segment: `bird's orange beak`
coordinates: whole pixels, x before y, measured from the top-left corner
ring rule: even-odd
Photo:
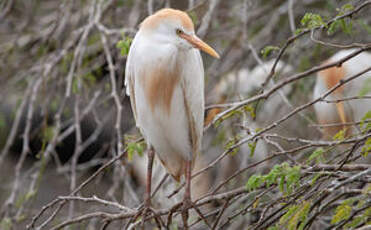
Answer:
[[[220,57],[218,53],[211,47],[196,36],[192,36],[184,33],[179,36],[186,40],[194,47],[207,53],[213,57],[219,59]]]

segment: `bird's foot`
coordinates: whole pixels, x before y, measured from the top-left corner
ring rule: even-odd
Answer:
[[[189,229],[188,224],[189,213],[189,209],[195,207],[190,198],[186,197],[185,197],[182,203],[181,212],[183,223],[184,229]]]
[[[184,203],[181,202],[177,204],[170,209],[167,219],[167,229],[169,229],[172,222],[173,214],[178,211],[181,206],[182,208],[182,204]]]
[[[197,207],[196,203],[192,202],[190,198],[185,198],[182,203],[182,208],[181,212],[183,221],[184,229],[189,229],[188,225],[189,211],[189,210],[194,209],[198,215],[204,222],[207,225],[211,228],[206,218],[202,213],[198,206]]]
[[[167,220],[167,228],[169,229],[172,222],[172,218],[174,213],[178,211],[180,211],[182,217],[184,229],[189,229],[188,222],[189,215],[189,211],[190,209],[194,209],[197,213],[200,218],[211,228],[206,218],[202,213],[196,204],[189,199],[185,199],[181,202],[172,207],[168,215]]]
[[[135,219],[141,217],[141,225],[142,229],[144,229],[144,225],[146,221],[148,221],[153,218],[160,230],[164,224],[157,212],[153,208],[150,201],[146,201],[143,206],[138,212]]]

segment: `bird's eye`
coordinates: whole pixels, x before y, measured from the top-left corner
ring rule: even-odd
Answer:
[[[176,34],[178,35],[180,35],[184,32],[180,29],[176,29]]]

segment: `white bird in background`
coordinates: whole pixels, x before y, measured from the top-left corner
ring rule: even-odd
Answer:
[[[345,126],[344,123],[360,121],[367,111],[371,110],[371,100],[366,98],[362,99],[346,101],[341,101],[337,103],[317,102],[314,107],[318,121],[321,125],[324,125],[323,130],[324,138],[331,138],[336,134],[343,129],[346,129],[348,135],[354,131],[349,126]],[[340,82],[340,80],[350,77],[370,67],[371,67],[371,53],[364,52],[348,60],[339,67],[332,67],[318,72],[315,86],[313,94],[313,98],[315,99],[326,93],[330,89]],[[337,89],[324,99],[327,100],[332,101],[350,97],[359,96],[360,92],[366,87],[371,84],[371,71],[370,71],[353,80]],[[352,49],[350,50],[344,50],[340,51],[324,62],[326,63],[332,63],[338,61],[356,51],[357,50]]]
[[[271,60],[257,65],[251,70],[246,67],[232,71],[220,79],[220,80],[212,90],[208,96],[207,103],[212,104],[220,104],[227,103],[244,99],[254,95],[262,86],[275,62],[275,60]],[[279,114],[287,113],[288,108],[285,104],[283,97],[287,97],[292,90],[291,84],[279,90],[279,92],[272,95],[262,103],[259,109],[258,116],[253,120],[248,113],[238,120],[238,124],[242,125],[251,130],[255,130],[264,126],[264,124],[268,124],[276,119]],[[259,161],[265,159],[268,155],[268,145],[264,140],[260,139],[256,144],[255,149],[255,154],[251,157],[251,150],[250,143],[246,143],[240,146],[239,150],[241,154],[232,155],[220,162],[221,165],[218,171],[218,177],[217,181],[223,181],[232,175],[241,168],[246,166],[246,164]],[[235,137],[237,129],[230,129],[233,121],[231,119],[228,121],[223,121],[223,123],[216,132],[222,132],[225,139],[231,139]],[[289,64],[279,61],[276,66],[276,72],[275,77],[285,76],[294,70]],[[208,109],[205,121],[206,125],[213,121],[216,115],[223,111],[220,107]],[[215,148],[214,138],[219,136],[214,133],[210,133],[205,139],[207,143],[212,134],[212,147],[206,149]],[[246,136],[246,128],[237,133],[237,136]],[[268,85],[269,88],[273,83],[271,80]],[[256,170],[264,170],[263,167]],[[236,186],[242,185],[237,182]]]
[[[222,104],[228,102],[236,101],[253,95],[254,91],[261,89],[262,85],[266,80],[275,61],[274,59],[257,66],[251,70],[244,68],[231,72],[219,81],[208,96],[208,103],[213,104]],[[271,96],[264,102],[262,110],[259,115],[260,121],[269,121],[276,117],[278,111],[285,107],[283,97],[286,97],[290,93],[292,89],[291,85],[288,85],[279,90],[278,93]],[[276,66],[276,75],[286,75],[291,72],[292,72],[293,68],[283,61],[279,61]],[[214,119],[216,115],[222,111],[221,107],[208,110],[205,123],[208,124]],[[271,81],[268,86],[272,85]]]
[[[125,78],[126,92],[130,96],[132,108],[136,123],[148,144],[148,161],[147,184],[145,203],[145,209],[149,209],[151,204],[150,198],[151,190],[152,165],[155,152],[168,172],[178,181],[183,174],[186,178],[186,187],[184,195],[182,216],[185,227],[187,227],[188,209],[192,204],[190,190],[191,171],[197,154],[201,151],[201,145],[203,133],[204,107],[204,72],[202,60],[199,49],[216,58],[220,57],[214,50],[195,35],[193,22],[185,12],[172,9],[162,9],[144,20],[141,24],[140,28],[134,39],[128,55],[126,66]]]

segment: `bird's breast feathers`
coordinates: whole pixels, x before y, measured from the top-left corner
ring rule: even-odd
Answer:
[[[203,98],[199,97],[203,95],[203,72],[202,61],[198,50],[193,49],[186,51],[181,51],[172,45],[161,44],[157,45],[142,43],[141,44],[131,48],[133,48],[130,62],[131,76],[138,85],[144,92],[146,101],[152,112],[156,109],[164,110],[169,116],[171,112],[172,101],[174,96],[174,92],[177,87],[181,88],[183,84],[186,92],[190,91],[191,98],[186,99],[194,103],[200,101],[203,103]],[[193,98],[191,94],[197,94],[198,98]],[[187,95],[182,95],[186,97]]]
[[[149,106],[153,112],[156,107],[163,110],[168,114],[170,113],[171,105],[172,100],[174,91],[176,86],[180,84],[180,74],[179,70],[176,65],[171,66],[167,66],[162,63],[158,63],[158,64],[144,70],[140,77],[139,83],[143,89]]]

